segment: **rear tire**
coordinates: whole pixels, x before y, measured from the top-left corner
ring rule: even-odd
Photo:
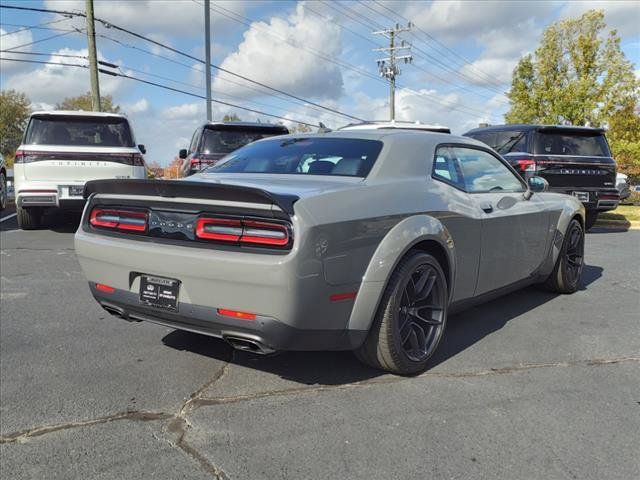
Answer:
[[[591,229],[595,224],[597,220],[598,215],[598,211],[586,211],[585,222],[585,231],[587,231]]]
[[[402,375],[409,375],[424,371],[430,358],[437,348],[444,331],[446,323],[448,299],[448,290],[445,276],[439,263],[434,257],[426,253],[415,251],[403,258],[393,273],[385,290],[366,340],[354,353],[364,363],[375,368]]]
[[[42,211],[40,207],[35,207],[25,208],[17,207],[16,210],[18,227],[24,230],[29,230],[38,228],[41,224],[42,215]]]
[[[567,229],[560,252],[553,271],[544,284],[544,286],[547,290],[558,293],[567,294],[574,293],[578,288],[580,283],[580,279],[584,263],[584,232],[579,220],[573,219],[570,223]]]

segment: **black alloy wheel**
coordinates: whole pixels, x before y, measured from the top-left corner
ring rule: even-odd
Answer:
[[[439,341],[444,322],[444,297],[443,278],[439,276],[434,267],[428,264],[424,264],[417,267],[408,277],[399,302],[398,313],[398,326],[401,345],[408,358],[416,362],[421,362],[432,355]]]

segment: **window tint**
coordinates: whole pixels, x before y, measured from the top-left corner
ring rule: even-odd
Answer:
[[[433,171],[433,176],[437,178],[453,185],[463,190],[465,187],[460,174],[459,169],[451,152],[448,147],[439,147],[436,152],[434,160]]]
[[[468,192],[488,192],[492,191],[515,192],[519,192],[525,190],[523,185],[516,175],[509,170],[499,159],[488,153],[483,151],[469,148],[457,147],[452,147],[451,149],[460,167],[464,181],[465,190]]]
[[[546,132],[538,132],[536,136],[536,153],[540,154],[555,155],[570,155],[593,156],[610,156],[609,150],[604,135],[600,134],[596,135],[586,135],[578,133]]]
[[[61,145],[115,147],[133,147],[134,143],[127,120],[123,118],[103,118],[54,115],[43,117],[34,117],[30,120],[25,138],[25,143],[33,145]]]
[[[201,153],[210,154],[220,153],[224,154],[232,152],[254,141],[276,135],[281,135],[285,133],[276,130],[264,129],[241,129],[230,130],[232,129],[217,130],[205,128],[203,132],[203,140],[201,144]]]
[[[365,177],[370,171],[382,148],[382,142],[375,140],[332,138],[297,138],[275,139],[249,144],[225,157],[221,161],[207,169],[208,173],[252,173],[287,174],[331,175]]]
[[[468,136],[484,143],[503,155],[512,152],[527,152],[527,147],[526,142],[527,138],[526,131],[506,130],[504,131],[480,132],[469,134]]]

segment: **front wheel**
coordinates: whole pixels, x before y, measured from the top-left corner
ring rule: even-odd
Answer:
[[[585,220],[585,231],[587,231],[591,229],[595,224],[597,220],[598,216],[598,212],[596,211],[586,211]]]
[[[425,370],[428,361],[435,351],[442,337],[445,327],[447,315],[448,293],[446,278],[440,265],[434,257],[426,253],[416,251],[409,254],[402,260],[393,273],[385,290],[369,333],[364,343],[355,353],[360,360],[373,367],[402,375],[414,374]]]
[[[568,226],[560,252],[553,271],[544,284],[547,289],[554,292],[567,294],[574,293],[578,289],[584,263],[584,231],[579,221],[574,218]]]

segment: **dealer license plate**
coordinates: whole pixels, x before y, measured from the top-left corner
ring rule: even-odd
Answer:
[[[154,307],[174,311],[178,311],[177,302],[181,282],[179,280],[162,277],[142,275],[140,285],[140,301],[145,304]]]

